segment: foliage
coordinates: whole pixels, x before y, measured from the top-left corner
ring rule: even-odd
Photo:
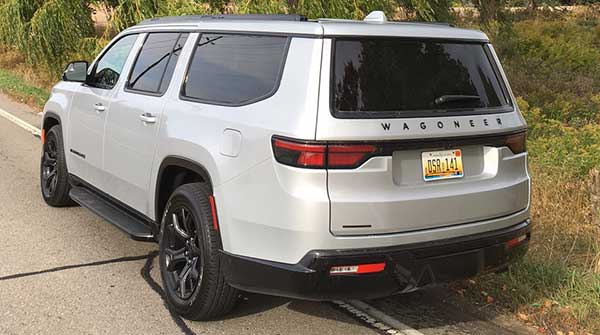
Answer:
[[[548,118],[560,121],[579,128],[583,125],[600,121],[598,114],[600,110],[600,25],[598,20],[580,20],[574,19],[549,21],[537,20],[528,20],[517,22],[511,25],[506,25],[495,40],[495,46],[502,57],[505,69],[510,74],[511,84],[517,95],[523,95],[529,103],[540,108],[542,113]]]
[[[417,20],[428,21],[432,21],[449,22],[453,20],[448,9],[451,5],[451,0],[406,0],[399,3],[399,4],[415,14]]]
[[[520,108],[529,125],[529,136],[528,149],[532,163],[549,173],[560,174],[566,178],[572,179],[585,177],[590,169],[600,166],[600,125],[593,123],[587,124],[579,128],[567,125],[558,120],[548,117],[540,107],[531,107],[528,102],[520,98],[519,103]]]
[[[156,16],[159,10],[159,0],[119,0],[112,9],[112,13],[108,23],[107,32],[110,34],[114,34],[123,30],[145,19]]]
[[[169,0],[160,5],[159,12],[156,14],[159,16],[165,16],[169,15],[173,16],[186,15],[190,15],[209,14],[215,12],[210,8],[217,8],[218,5],[220,9],[222,5],[216,4],[212,6],[208,3],[204,3],[198,2],[191,0]]]
[[[78,48],[80,40],[93,34],[93,28],[90,9],[85,2],[83,7],[80,2],[65,0],[8,0],[0,8],[0,45],[15,48],[25,55],[30,64],[37,64],[41,67],[58,73],[69,54]]]
[[[34,14],[29,23],[30,27],[29,37],[27,42],[28,48],[27,56],[31,63],[43,64],[52,69],[60,68],[68,61],[69,54],[79,49],[79,44],[82,39],[93,35],[94,31],[89,7],[67,0],[49,0],[44,3]]]
[[[28,44],[27,42],[29,27],[29,22],[37,9],[41,6],[42,0],[9,0],[0,5],[0,42],[5,46],[15,47],[21,50],[25,50]]]
[[[22,78],[9,71],[0,68],[0,92],[9,94],[21,101],[25,102],[39,108],[43,106],[49,95],[49,91],[44,89],[33,86],[28,83]]]

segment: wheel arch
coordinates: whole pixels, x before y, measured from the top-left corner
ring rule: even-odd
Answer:
[[[212,179],[207,169],[201,164],[186,158],[177,156],[169,156],[164,158],[159,167],[155,189],[155,220],[159,226],[162,219],[163,211],[170,195],[176,188],[182,185],[194,182],[206,182],[212,193],[213,187]]]
[[[62,123],[61,119],[59,115],[51,111],[46,111],[44,114],[44,118],[42,122],[42,130],[47,131],[52,127],[56,125],[62,125]]]

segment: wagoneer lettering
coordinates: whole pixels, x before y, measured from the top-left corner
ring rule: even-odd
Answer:
[[[299,15],[191,16],[150,19],[120,33],[90,65],[83,61],[70,64],[45,105],[43,123],[44,140],[40,171],[42,197],[50,206],[65,206],[78,202],[135,239],[159,243],[159,265],[165,296],[172,310],[192,320],[221,318],[234,307],[240,290],[305,299],[322,300],[383,297],[505,268],[526,251],[530,235],[529,206],[530,181],[527,170],[526,127],[489,39],[482,32],[424,23],[387,22],[378,14],[365,21],[308,20]]]

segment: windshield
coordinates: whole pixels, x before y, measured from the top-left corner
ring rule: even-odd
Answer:
[[[382,117],[407,116],[407,114],[424,115],[425,111],[446,112],[452,111],[458,114],[462,112],[488,110],[498,111],[511,106],[491,64],[484,44],[479,43],[424,41],[390,38],[370,39],[336,39],[335,46],[333,77],[333,106],[335,115],[343,117]]]

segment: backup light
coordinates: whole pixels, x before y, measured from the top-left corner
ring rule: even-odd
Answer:
[[[330,275],[356,274],[364,274],[382,272],[385,268],[385,263],[373,263],[369,264],[351,265],[334,266],[330,268]]]

